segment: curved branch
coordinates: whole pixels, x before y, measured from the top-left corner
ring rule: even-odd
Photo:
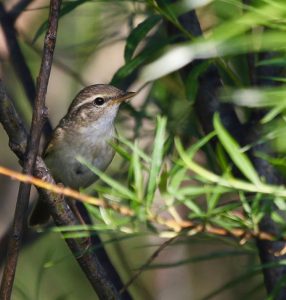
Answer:
[[[34,81],[33,79],[18,42],[17,33],[15,27],[15,22],[18,17],[32,0],[20,0],[7,12],[4,7],[0,2],[0,21],[3,29],[6,42],[9,52],[11,62],[22,84],[27,97],[31,104],[33,104],[35,99],[35,94],[36,94]],[[123,285],[119,275],[114,268],[103,247],[97,252],[98,258],[99,256],[104,267],[110,274],[110,278],[119,291]],[[10,148],[21,158],[21,162],[24,158],[24,152],[26,148],[26,142],[20,143],[13,143],[10,138]],[[52,128],[49,121],[44,124],[44,131],[46,138],[50,135]],[[94,248],[100,242],[99,237],[92,236],[91,241]],[[123,296],[126,299],[130,299],[130,296],[127,291]],[[82,215],[88,218],[86,211],[84,211]],[[81,78],[74,73],[72,75],[79,79]],[[14,124],[14,120],[9,120],[10,124]],[[10,227],[7,232],[7,237],[11,229]],[[11,131],[11,135],[18,131]],[[23,122],[19,119],[19,124]],[[62,66],[60,67],[66,68],[66,66]],[[83,84],[82,79],[80,84]]]
[[[92,250],[93,246],[88,245],[89,239],[68,239],[66,241],[70,249],[98,295],[102,299],[120,299],[115,288],[114,288],[101,265]],[[12,103],[5,92],[2,84],[0,80],[0,120],[9,137],[9,144],[11,148],[21,160],[23,158],[27,143],[27,133]],[[41,191],[43,198],[49,207],[51,214],[57,225],[69,226],[77,223],[77,219],[73,214],[60,196],[56,196],[53,192]],[[41,158],[37,157],[34,170],[34,175],[51,183],[55,183]]]

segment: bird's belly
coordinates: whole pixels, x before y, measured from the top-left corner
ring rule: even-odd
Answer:
[[[97,180],[99,178],[90,169],[79,162],[77,158],[82,157],[89,164],[102,171],[106,169],[114,157],[114,151],[107,141],[103,141],[99,144],[93,145],[88,145],[79,143],[78,145],[69,145],[69,148],[65,147],[56,149],[49,155],[45,159],[47,166],[50,170],[56,181],[75,189],[88,186]]]

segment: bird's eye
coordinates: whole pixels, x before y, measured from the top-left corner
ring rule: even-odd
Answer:
[[[93,100],[94,105],[100,106],[104,104],[105,101],[104,98],[100,97],[98,97]]]

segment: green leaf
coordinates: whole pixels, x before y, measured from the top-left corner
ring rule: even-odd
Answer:
[[[169,191],[173,191],[176,192],[184,179],[185,179],[186,175],[186,169],[178,169],[172,176],[169,185],[167,187]]]
[[[174,195],[174,196],[178,198],[191,197],[195,197],[199,196],[204,195],[207,193],[212,193],[215,191],[216,187],[217,186],[213,186],[204,185],[200,186],[193,186],[183,187],[177,190],[174,190]],[[223,187],[219,187],[220,189],[220,191],[225,193],[229,191],[229,189]],[[172,193],[173,195],[173,189],[170,189],[170,193]]]
[[[274,211],[272,212],[271,213],[271,219],[278,224],[285,226],[286,224],[285,225],[285,220],[281,215]]]
[[[260,179],[251,162],[246,155],[241,152],[238,144],[223,126],[221,122],[218,114],[214,114],[214,127],[218,136],[219,139],[226,151],[231,158],[234,163],[244,176],[256,185],[260,185],[261,183]]]
[[[117,144],[119,143],[114,143],[110,142],[110,144],[115,151],[122,157],[126,160],[129,161],[131,160],[131,156],[130,153],[123,148],[122,145]]]
[[[166,165],[165,165],[163,169],[162,173],[160,177],[159,185],[158,185],[161,195],[165,195],[167,192],[168,185],[169,173],[167,168]]]
[[[126,45],[124,55],[125,61],[126,63],[130,61],[138,45],[145,37],[148,33],[161,19],[162,18],[158,15],[152,15],[145,19],[145,20],[132,30],[126,41]]]
[[[210,62],[208,61],[204,61],[196,65],[193,66],[195,67],[192,67],[191,71],[185,81],[186,90],[186,94],[188,98],[189,101],[194,102],[196,99],[198,90],[200,85],[199,80],[200,76],[205,72],[210,65]]]
[[[256,62],[256,67],[263,66],[286,66],[286,57],[284,56],[280,57],[276,57],[269,59],[262,60],[257,63]]]
[[[135,145],[123,137],[122,136],[118,136],[117,139],[122,143],[132,150],[132,152],[136,151],[138,153],[139,157],[145,161],[145,162],[149,163],[151,162],[151,158],[143,151],[139,148],[137,146],[137,148],[135,151]]]
[[[213,187],[213,189],[211,195],[207,197],[208,213],[210,213],[217,205],[222,196],[222,194],[226,192],[225,188],[218,186],[217,187]]]
[[[266,31],[259,35],[251,33],[246,35],[249,30],[260,25],[265,26],[278,23],[272,21],[276,19],[283,21],[285,15],[285,5],[276,1],[262,1],[261,5],[257,8],[251,7],[251,10],[246,11],[242,14],[237,14],[231,20],[224,22],[214,28],[210,28],[210,30],[205,32],[204,38],[199,37],[194,39],[187,49],[181,45],[168,51],[164,57],[160,57],[157,64],[153,63],[153,68],[147,66],[141,76],[147,81],[164,76],[169,73],[178,70],[183,66],[198,58],[206,59],[207,58],[248,52],[249,51],[262,51],[268,49],[276,49],[282,47],[283,36],[277,37],[286,33],[282,30],[271,30],[271,32]]]
[[[230,177],[232,177],[231,168],[230,164],[229,166],[229,161],[226,153],[223,147],[219,142],[216,146],[216,157],[219,163],[219,165],[225,178]]]
[[[244,210],[247,214],[250,218],[251,217],[252,211],[251,207],[250,207],[249,203],[246,198],[244,193],[240,192],[239,193],[239,197],[242,204],[242,206]]]
[[[162,42],[161,40],[156,43],[151,44],[143,50],[135,57],[129,61],[124,64],[121,68],[119,68],[112,78],[111,83],[112,85],[116,85],[123,79],[130,75],[134,72],[153,56],[156,52],[160,51],[160,49],[167,43],[164,41]]]
[[[280,114],[284,111],[285,111],[286,107],[286,104],[284,103],[280,103],[282,104],[278,105],[272,109],[262,118],[261,123],[264,124],[271,121]]]
[[[157,120],[157,127],[156,134],[154,142],[154,146],[152,156],[151,167],[149,175],[146,198],[147,206],[151,207],[150,206],[153,200],[156,188],[159,182],[159,176],[161,168],[163,156],[164,149],[165,135],[166,124],[167,122],[166,118],[162,117],[158,117]]]
[[[195,143],[188,149],[187,154],[188,154],[190,159],[192,159],[197,152],[213,138],[216,134],[214,131],[212,132],[211,132],[202,138],[200,139]]]
[[[184,204],[185,205],[192,211],[197,215],[202,215],[203,213],[199,206],[200,205],[198,205],[193,201],[190,199],[188,199],[183,202]]]
[[[275,197],[274,202],[275,204],[279,209],[280,210],[286,211],[286,204],[285,200],[279,197]],[[286,226],[286,223],[285,224]]]
[[[190,159],[192,159],[196,153],[212,139],[216,134],[214,131],[212,132],[211,132],[202,138],[200,139],[189,148],[186,154],[189,158]],[[181,170],[181,164],[183,159],[179,159],[177,162],[177,164],[172,170],[172,174],[177,172],[180,168]],[[178,139],[176,137],[177,142],[179,142],[180,143]]]
[[[105,173],[101,171],[95,167],[90,163],[84,159],[85,158],[79,156],[77,159],[81,164],[85,166],[89,169],[95,174],[103,181],[113,188],[124,197],[125,197],[130,200],[136,200],[136,197],[131,191],[115,180],[113,179]]]
[[[136,195],[139,202],[142,202],[144,194],[143,189],[143,169],[140,161],[140,157],[138,152],[139,147],[138,146],[138,141],[135,141],[134,146],[134,150],[132,154],[132,161],[131,166],[133,171],[134,177],[134,186]]]

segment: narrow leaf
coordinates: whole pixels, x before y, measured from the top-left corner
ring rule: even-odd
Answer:
[[[217,133],[219,139],[228,154],[231,158],[234,163],[244,176],[256,185],[259,185],[261,182],[251,162],[246,155],[241,152],[238,144],[223,126],[221,122],[218,114],[215,114],[214,119],[214,127]]]
[[[147,189],[147,195],[146,202],[147,200],[147,205],[150,206],[153,200],[156,188],[158,183],[159,175],[161,168],[162,161],[163,157],[164,147],[165,136],[166,122],[166,118],[158,117],[157,122],[157,129],[155,138],[154,142],[154,146],[152,155],[152,159],[150,172]]]
[[[160,21],[161,17],[158,15],[153,15],[147,18],[135,28],[132,30],[126,41],[126,45],[124,55],[125,61],[126,63],[130,61],[138,45],[145,37],[152,28]]]
[[[151,162],[151,158],[147,155],[146,154],[146,153],[139,148],[137,146],[137,149],[135,150],[135,145],[123,137],[122,136],[118,136],[117,139],[122,143],[132,150],[137,152],[140,158],[144,160],[145,162],[149,163]]]
[[[81,164],[85,166],[89,169],[95,174],[103,181],[113,188],[123,196],[130,200],[132,200],[136,199],[135,195],[128,189],[121,184],[115,180],[113,179],[105,173],[101,171],[92,165],[88,162],[82,157],[78,157],[77,159]]]
[[[143,198],[143,174],[142,170],[143,170],[140,160],[138,150],[138,142],[136,141],[134,145],[134,150],[132,154],[132,165],[134,177],[134,183],[135,191],[137,198],[137,200],[141,202]]]

